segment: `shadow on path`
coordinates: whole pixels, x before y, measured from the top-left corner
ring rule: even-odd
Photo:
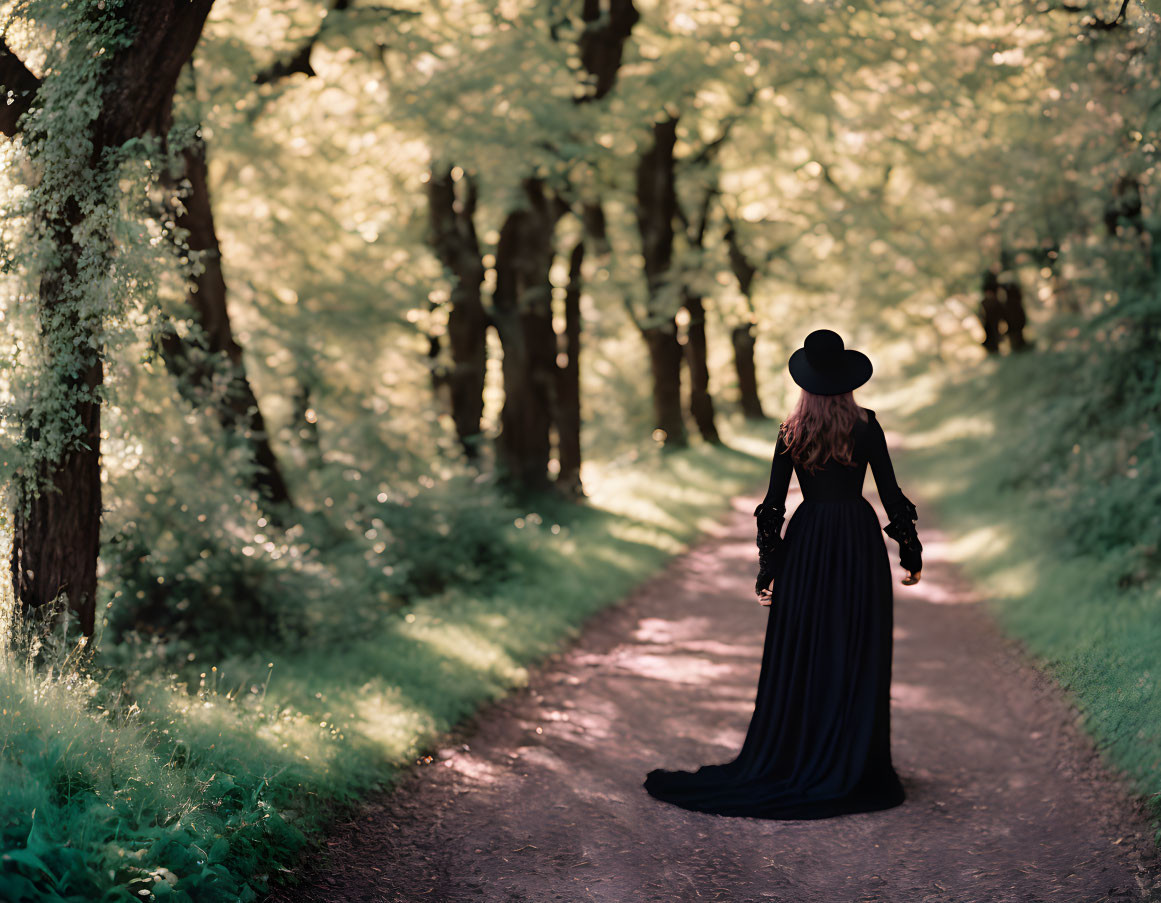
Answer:
[[[533,672],[530,686],[488,708],[453,736],[429,765],[417,768],[328,839],[329,861],[316,864],[300,886],[276,892],[269,901],[502,901],[506,903],[680,901],[819,903],[1027,903],[1147,900],[1158,879],[1157,859],[1142,810],[1104,769],[1059,691],[1000,634],[965,580],[945,558],[945,537],[920,514],[925,563],[922,583],[903,588],[895,543],[888,541],[895,578],[895,636],[892,705],[892,756],[908,795],[902,806],[891,810],[800,822],[730,818],[679,809],[649,797],[640,784],[652,767],[689,769],[734,758],[742,743],[754,702],[768,611],[753,596],[755,495],[736,498],[730,515],[662,575],[644,584],[620,606],[596,615],[577,644]]]

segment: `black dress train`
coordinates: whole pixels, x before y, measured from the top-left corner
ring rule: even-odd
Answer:
[[[921,547],[915,529],[916,510],[896,482],[883,431],[871,410],[866,421],[855,421],[853,467],[830,461],[812,474],[794,465],[780,436],[776,446],[767,495],[757,509],[760,590],[775,577],[753,716],[740,753],[729,763],[703,766],[694,772],[653,769],[643,783],[650,795],[688,809],[726,815],[781,819],[806,819],[890,808],[904,802],[904,791],[891,762],[889,704],[892,655],[893,601],[890,565],[877,513],[861,493],[868,462],[890,523],[882,530],[899,542],[901,566],[913,572],[921,568]],[[780,538],[791,471],[797,474],[804,497]]]

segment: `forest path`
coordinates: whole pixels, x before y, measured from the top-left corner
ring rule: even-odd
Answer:
[[[596,616],[577,643],[532,672],[530,685],[488,708],[452,737],[428,766],[414,768],[391,794],[375,800],[328,839],[329,860],[313,864],[304,884],[276,892],[270,901],[497,903],[687,901],[814,903],[1027,903],[1157,900],[1159,865],[1141,810],[1104,769],[1059,691],[1000,633],[965,579],[946,558],[946,541],[917,497],[926,562],[922,582],[902,587],[895,543],[888,541],[895,581],[895,635],[892,704],[892,757],[908,799],[897,809],[809,821],[772,821],[690,812],[654,799],[640,785],[652,767],[692,769],[736,756],[752,713],[768,612],[753,596],[756,555],[752,512],[761,495],[735,497],[732,512],[662,574],[640,586],[625,602]]]

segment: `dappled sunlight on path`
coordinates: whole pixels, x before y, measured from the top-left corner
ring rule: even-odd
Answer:
[[[926,565],[920,585],[903,588],[895,563],[895,653],[892,692],[893,757],[908,797],[897,809],[812,821],[772,821],[692,813],[655,800],[640,786],[648,769],[687,768],[731,760],[740,748],[753,708],[768,612],[753,597],[756,557],[752,511],[759,498],[746,496],[711,534],[615,609],[596,614],[578,644],[533,672],[531,686],[496,704],[446,742],[430,764],[413,770],[393,795],[376,801],[328,840],[329,860],[308,876],[308,887],[284,890],[278,901],[604,901],[751,901],[892,903],[1139,900],[1148,827],[1118,785],[1104,772],[1060,695],[1001,635],[949,558],[947,539],[920,513]]]

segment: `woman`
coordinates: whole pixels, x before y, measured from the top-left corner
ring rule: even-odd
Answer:
[[[889,720],[893,611],[890,565],[877,514],[861,493],[868,462],[890,522],[883,530],[900,544],[900,560],[909,586],[920,580],[922,548],[915,531],[916,510],[897,485],[883,432],[873,412],[855,405],[851,392],[870,378],[873,365],[861,352],[845,349],[841,337],[828,329],[812,332],[789,360],[790,375],[804,392],[779,431],[767,494],[756,510],[759,568],[756,589],[760,603],[771,606],[753,715],[740,753],[729,763],[703,766],[695,772],[652,770],[643,784],[651,795],[688,809],[728,815],[801,820],[889,808],[903,803],[904,791],[891,762]],[[792,470],[798,477],[803,496],[781,539],[785,500]]]

